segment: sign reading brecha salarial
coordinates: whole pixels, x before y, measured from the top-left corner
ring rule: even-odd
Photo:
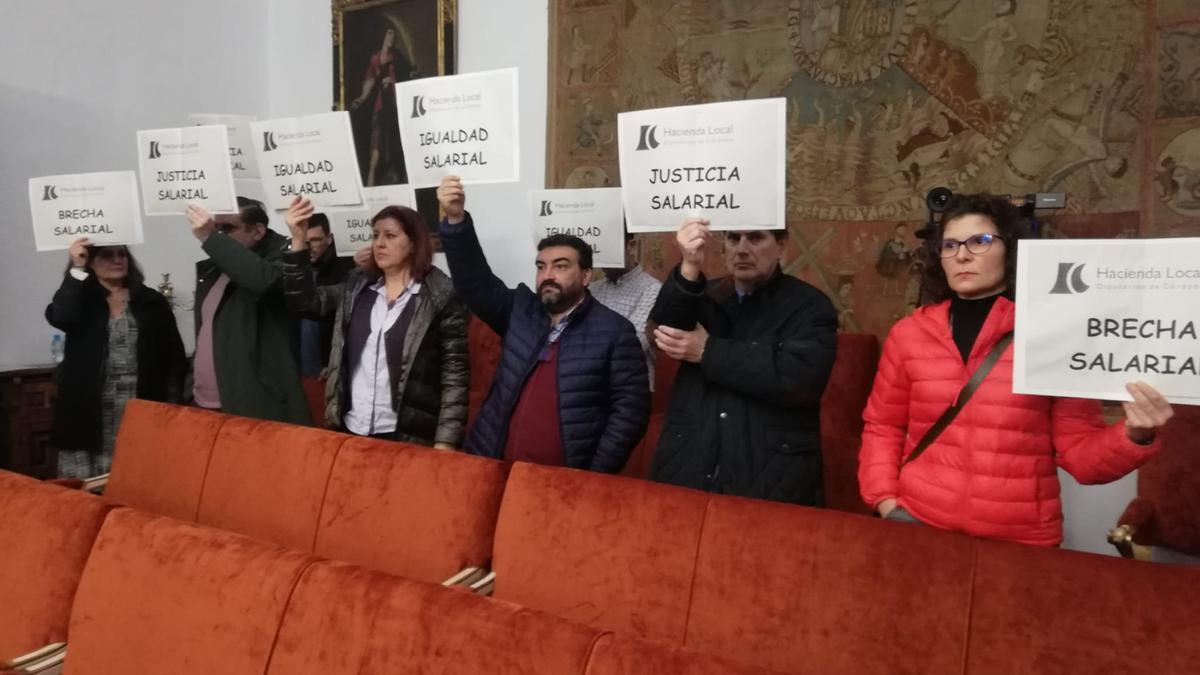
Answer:
[[[416,188],[436,186],[446,175],[457,175],[466,183],[488,183],[519,181],[519,120],[517,90],[517,69],[509,69],[413,80],[395,85],[398,117],[409,183]]]
[[[254,151],[251,125],[255,120],[255,116],[200,113],[188,115],[188,119],[197,125],[225,125],[228,133],[230,159],[235,180],[251,179],[258,180],[260,176],[256,155]]]
[[[632,232],[675,231],[687,217],[707,217],[713,230],[750,230],[785,228],[786,168],[786,101],[776,98],[658,109],[618,114],[618,134],[620,170],[628,229]]]
[[[121,171],[40,177],[29,179],[29,197],[37,251],[66,250],[79,237],[88,237],[95,245],[138,244],[143,240],[141,213],[138,202],[137,179],[133,171]]]
[[[273,210],[285,210],[296,196],[306,197],[317,207],[342,206],[357,206],[363,204],[362,187],[348,111],[337,111],[306,116],[253,122],[251,127],[256,143],[256,154],[268,203]]]
[[[371,245],[373,238],[372,218],[387,206],[403,206],[415,209],[415,197],[410,185],[390,185],[364,188],[365,204],[361,207],[337,207],[329,208],[324,211],[329,221],[338,256],[353,256],[356,251]]]
[[[237,213],[236,196],[226,127],[222,125],[212,125],[139,131],[137,135],[140,180],[145,212],[149,215],[170,215],[183,213],[190,203],[200,204],[213,213]]]
[[[1014,393],[1119,400],[1131,399],[1123,385],[1135,381],[1146,381],[1172,402],[1200,404],[1200,238],[1136,240],[1027,240],[1019,242],[1013,381]]]
[[[595,188],[591,189],[567,189],[530,191],[529,196],[535,242],[553,234],[568,234],[581,238],[592,248],[594,268],[624,268],[624,234],[621,188]]]

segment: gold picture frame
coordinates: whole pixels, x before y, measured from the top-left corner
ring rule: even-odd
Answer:
[[[332,36],[335,110],[349,110],[364,186],[407,183],[400,142],[392,84],[418,78],[456,73],[457,59],[456,48],[457,0],[332,0]]]

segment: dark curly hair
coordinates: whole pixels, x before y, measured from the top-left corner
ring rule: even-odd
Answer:
[[[979,215],[991,220],[1004,244],[1005,258],[1005,281],[1010,292],[1015,288],[1017,241],[1029,236],[1029,228],[1026,220],[1008,198],[984,193],[974,194],[956,194],[952,197],[940,219],[935,224],[935,229],[921,249],[921,256],[925,266],[925,297],[928,302],[935,303],[949,299],[952,294],[937,248],[944,237],[945,224],[957,218],[968,215]]]

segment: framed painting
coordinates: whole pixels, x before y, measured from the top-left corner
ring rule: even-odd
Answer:
[[[408,183],[399,132],[394,87],[397,82],[456,73],[456,44],[457,0],[332,0],[335,108],[349,111],[364,186],[386,185]],[[435,229],[438,211],[434,189],[416,191],[418,206],[429,225]]]

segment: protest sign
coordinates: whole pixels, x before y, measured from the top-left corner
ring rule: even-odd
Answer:
[[[297,196],[307,197],[317,207],[342,206],[360,206],[363,202],[361,179],[348,113],[343,111],[300,117],[258,121],[251,124],[257,158],[269,206],[276,210],[285,210]]]
[[[81,237],[89,237],[94,245],[139,244],[143,241],[141,213],[138,202],[137,179],[133,171],[122,171],[40,177],[29,179],[29,197],[37,251],[67,250],[73,241]]]
[[[568,234],[578,236],[591,246],[593,253],[593,265],[597,268],[623,268],[625,263],[623,214],[620,188],[597,188],[591,189],[530,190],[529,196],[535,243],[547,236],[555,234]]]
[[[781,229],[785,227],[786,171],[786,102],[778,98],[677,107],[622,113],[618,115],[619,160],[627,226],[630,232],[674,232],[687,217],[709,218],[713,230],[744,230]]]
[[[370,220],[384,207],[392,205],[415,208],[415,199],[413,191],[409,185],[390,185],[364,188],[365,204],[361,207],[336,207],[328,208],[323,211],[329,220],[331,233],[339,256],[353,256],[355,252],[372,243],[373,228]]]
[[[140,180],[145,213],[149,215],[172,215],[184,213],[189,203],[197,203],[213,213],[233,213],[237,211],[233,176],[228,148],[227,132],[225,125],[213,125],[139,131],[137,135]]]
[[[235,179],[258,179],[260,174],[251,133],[251,124],[256,120],[254,116],[199,113],[188,115],[188,119],[197,125],[203,126],[220,124],[226,126],[228,135],[230,160]]]
[[[517,69],[511,68],[471,74],[412,80],[396,84],[397,108],[409,184],[416,188],[436,186],[445,175],[457,175],[466,183],[514,182],[519,180],[519,125],[517,85]]]
[[[1140,380],[1149,383],[1172,402],[1200,404],[1200,238],[1140,240],[1024,240],[1019,243],[1016,289],[1016,327],[1014,339],[1013,389],[1015,393],[1117,400],[1130,400],[1124,384]]]

